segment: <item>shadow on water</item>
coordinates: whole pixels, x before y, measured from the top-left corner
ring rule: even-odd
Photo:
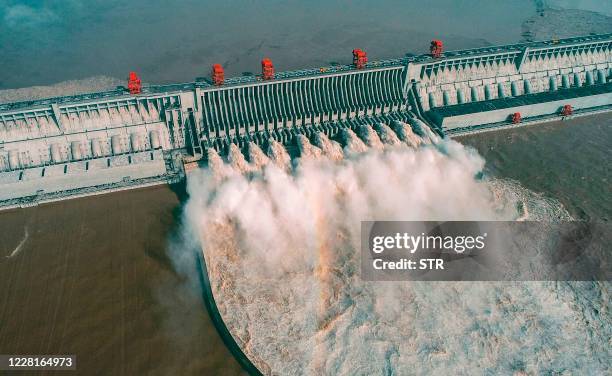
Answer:
[[[202,297],[207,310],[220,336],[227,347],[235,358],[243,368],[246,371],[251,375],[263,375],[244,353],[231,334],[229,330],[224,323],[215,301],[210,284],[204,258],[202,252],[195,250],[194,255],[196,262],[198,275],[202,290]]]
[[[262,374],[243,351],[231,334],[224,322],[216,304],[212,290],[202,249],[198,248],[191,251],[194,268],[185,270],[186,273],[192,271],[196,272],[202,299],[207,312],[224,344],[243,369],[250,375],[262,375]],[[173,210],[172,214],[173,220],[173,228],[169,235],[170,239],[175,239],[180,236],[180,232],[184,222],[184,208],[189,198],[186,179],[168,186],[177,197],[180,203]],[[166,261],[171,262],[169,255],[167,253],[163,256]]]

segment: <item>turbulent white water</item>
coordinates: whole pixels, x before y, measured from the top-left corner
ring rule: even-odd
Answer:
[[[189,177],[186,217],[204,252],[213,289],[220,312],[239,345],[264,374],[404,375],[415,374],[520,374],[560,373],[603,374],[609,362],[604,349],[610,330],[607,306],[609,299],[607,285],[591,284],[522,283],[459,283],[363,282],[359,275],[359,233],[361,220],[457,220],[569,218],[567,212],[556,202],[534,194],[512,182],[476,179],[485,162],[473,151],[451,140],[442,140],[423,129],[423,138],[416,136],[409,125],[397,123],[393,137],[388,126],[378,127],[380,137],[370,126],[359,130],[366,143],[349,130],[344,131],[344,154],[338,156],[341,147],[320,134],[312,146],[305,137],[299,140],[301,157],[292,170],[286,154],[274,143],[268,153],[276,163],[237,163],[226,164],[217,156],[212,155],[210,167]],[[261,173],[244,175],[240,172],[254,169]],[[433,144],[421,147],[425,139]]]
[[[347,155],[351,156],[354,154],[359,154],[368,151],[368,148],[364,142],[350,129],[342,129],[342,136],[344,143],[344,150]]]
[[[408,145],[415,148],[422,144],[423,140],[419,136],[414,133],[409,125],[403,122],[394,122],[392,125],[394,131],[402,141],[403,141]]]
[[[276,165],[285,171],[289,171],[291,164],[291,159],[288,153],[284,147],[277,141],[272,141],[268,151],[270,156]]]
[[[324,158],[323,150],[316,146],[311,144],[307,137],[303,135],[297,135],[297,143],[300,155],[300,160],[315,160],[319,159]]]
[[[324,133],[317,133],[314,138],[316,146],[317,146],[322,150],[326,157],[333,161],[338,161],[343,160],[344,156],[341,145],[335,141],[330,140]]]
[[[270,159],[264,153],[258,145],[252,142],[249,142],[248,147],[248,157],[250,162],[253,166],[255,170],[260,170],[270,163]]]
[[[251,172],[256,168],[250,164],[249,164],[237,145],[231,143],[230,148],[228,155],[228,161],[233,171],[243,174]]]

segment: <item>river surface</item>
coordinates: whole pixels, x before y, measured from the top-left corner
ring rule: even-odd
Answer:
[[[259,60],[266,55],[272,57],[278,70],[317,66],[334,61],[347,63],[354,47],[366,48],[372,60],[425,52],[431,38],[442,38],[449,50],[519,41],[524,20],[536,16],[536,2],[524,0],[508,2],[436,0],[425,5],[423,1],[313,1],[309,2],[185,1],[175,4],[158,0],[67,2],[0,0],[0,46],[3,58],[0,62],[0,89],[42,85],[100,75],[123,78],[129,70],[137,70],[146,82],[160,83],[192,80],[196,76],[207,75],[211,63],[223,63],[229,76],[259,70]],[[242,370],[222,343],[203,306],[200,287],[178,270],[170,258],[167,247],[180,228],[181,197],[169,187],[158,187],[61,202],[20,210],[0,212],[0,354],[77,354],[78,368],[92,373],[122,375],[151,374],[242,374]],[[475,148],[487,159],[487,174],[518,180],[526,188],[559,199],[574,216],[610,219],[612,212],[609,157],[612,150],[611,115],[596,116],[463,137],[460,141]],[[598,1],[560,1],[573,7],[601,11]],[[603,14],[612,14],[608,4]],[[556,34],[572,33],[569,28]]]
[[[432,38],[443,38],[449,50],[518,41],[521,36],[521,24],[525,18],[535,14],[536,7],[531,0],[504,1],[472,0],[458,2],[454,0],[435,0],[424,2],[420,0],[346,1],[311,0],[305,1],[184,0],[177,2],[158,0],[90,0],[86,2],[16,1],[0,1],[0,43],[3,57],[0,62],[0,89],[43,85],[100,75],[125,78],[130,70],[136,70],[145,82],[168,83],[191,81],[198,76],[208,76],[213,63],[222,63],[228,75],[239,75],[245,71],[260,72],[260,59],[269,55],[278,70],[298,69],[326,65],[332,62],[350,63],[353,47],[367,50],[371,59],[398,58],[407,53],[426,53]]]
[[[72,200],[31,208],[0,213],[0,341],[0,354],[76,354],[77,368],[84,374],[130,375],[242,374],[241,368],[225,347],[209,318],[202,299],[200,286],[177,271],[167,252],[169,242],[175,235],[180,207],[176,193],[167,186],[145,189]],[[194,262],[193,275],[197,273]]]
[[[526,188],[558,199],[574,218],[611,221],[612,215],[612,167],[609,162],[612,149],[612,114],[599,114],[565,121],[559,121],[473,135],[457,138],[461,143],[474,147],[486,160],[486,172],[518,181]]]
[[[279,71],[327,65],[331,62],[350,63],[352,48],[365,48],[371,60],[402,57],[406,53],[418,54],[427,53],[431,39],[442,39],[447,50],[517,42],[522,39],[526,20],[532,19],[528,27],[536,39],[609,32],[612,28],[612,3],[599,0],[428,0],[335,0],[248,1],[244,0],[185,0],[169,2],[162,0],[98,0],[78,1],[0,0],[0,90],[50,84],[102,75],[125,79],[131,70],[137,71],[146,83],[170,83],[190,81],[199,76],[208,76],[213,63],[221,63],[229,76],[260,71],[260,60],[265,56],[270,57]],[[559,6],[572,11],[559,13]]]

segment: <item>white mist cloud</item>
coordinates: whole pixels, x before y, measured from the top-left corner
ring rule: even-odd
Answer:
[[[447,283],[363,282],[359,275],[359,228],[361,220],[471,220],[536,218],[540,215],[566,216],[557,203],[541,199],[514,184],[476,179],[484,164],[481,156],[453,141],[443,141],[434,146],[411,148],[405,145],[357,155],[347,149],[343,160],[302,157],[298,166],[290,174],[270,163],[260,172],[245,174],[224,172],[225,178],[214,177],[217,169],[201,170],[189,178],[190,200],[186,209],[186,221],[199,239],[205,255],[215,297],[224,320],[247,355],[266,374],[334,374],[343,375],[430,374],[521,373],[561,372],[568,369],[593,374],[602,370],[606,359],[592,344],[598,337],[586,335],[593,327],[574,303],[576,293],[550,283]],[[606,303],[605,296],[593,301],[594,308]],[[528,207],[529,211],[517,212],[517,201]],[[351,134],[347,134],[347,145],[356,145]]]

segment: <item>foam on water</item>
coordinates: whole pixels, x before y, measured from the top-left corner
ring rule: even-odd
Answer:
[[[264,374],[475,374],[558,373],[567,371],[594,374],[605,373],[607,361],[598,342],[607,326],[593,313],[605,311],[608,295],[593,293],[602,287],[589,287],[589,311],[573,303],[582,295],[577,289],[553,283],[453,283],[363,282],[359,276],[360,221],[367,219],[406,220],[510,220],[528,216],[535,219],[568,219],[567,213],[556,201],[537,196],[513,182],[477,178],[485,163],[474,151],[450,140],[439,140],[439,147],[370,149],[348,129],[343,159],[324,158],[310,161],[291,171],[268,164],[259,175],[228,174],[221,183],[208,178],[211,172],[203,169],[189,181],[190,200],[186,209],[187,218],[204,250],[213,291],[223,319],[246,354]],[[319,146],[328,143],[319,135]]]
[[[14,249],[11,253],[6,256],[6,258],[11,258],[17,255],[21,250],[29,238],[29,233],[27,225],[24,230],[24,236],[17,246]]]
[[[509,180],[490,180],[489,185],[491,190],[494,195],[495,201],[498,208],[514,206],[518,214],[513,220],[522,221],[528,220],[533,221],[568,221],[573,219],[569,213],[555,200],[538,193],[533,192],[525,188],[515,181]]]

